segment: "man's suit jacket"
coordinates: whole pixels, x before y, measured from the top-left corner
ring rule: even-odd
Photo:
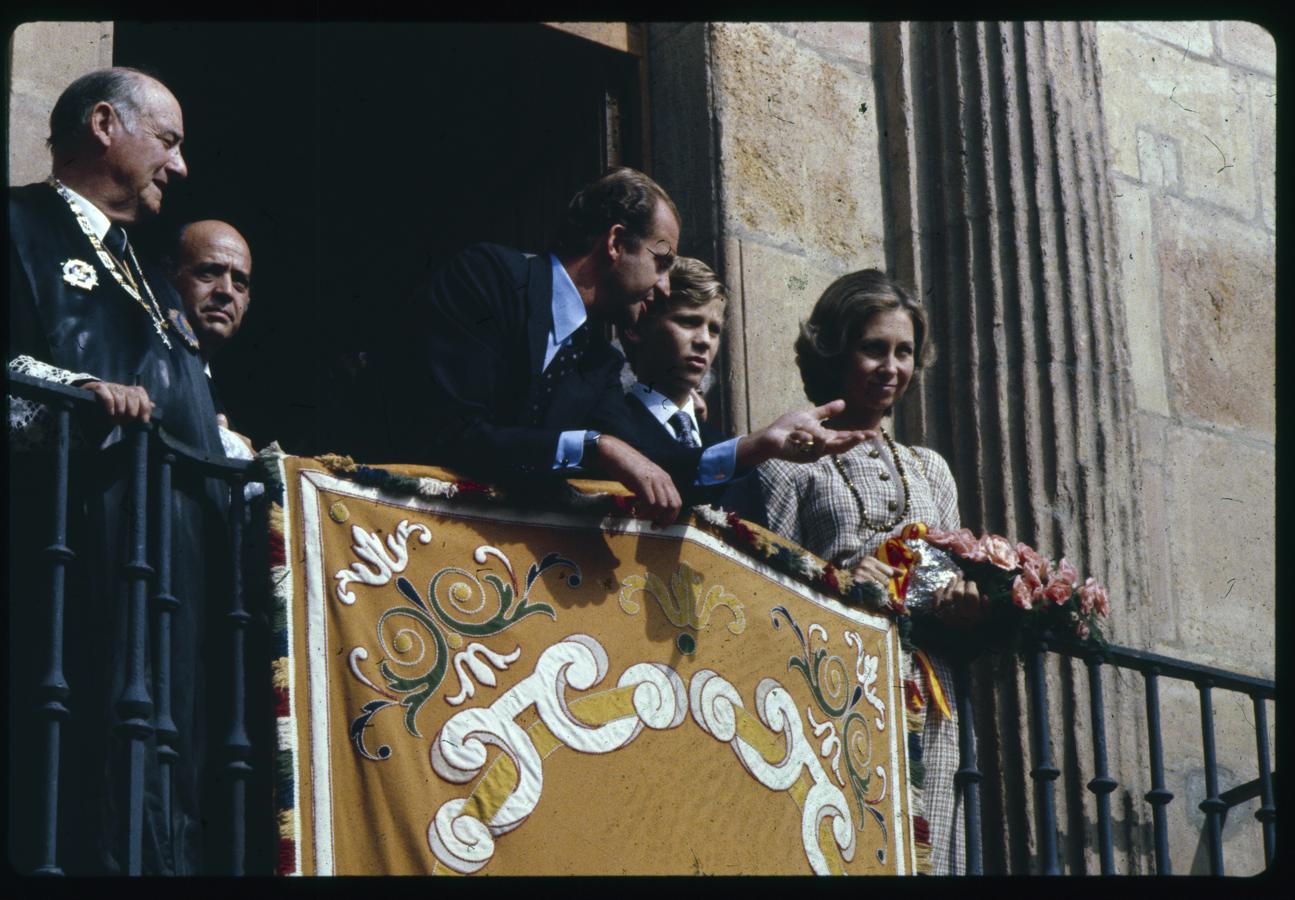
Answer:
[[[412,345],[404,341],[403,360],[387,383],[393,396],[408,398],[392,418],[400,453],[415,462],[436,462],[503,483],[531,482],[552,472],[559,435],[568,430],[595,429],[633,442],[638,431],[626,410],[619,374],[625,360],[599,333],[592,334],[576,368],[554,384],[551,394],[542,393],[541,378],[548,335],[552,328],[552,272],[547,255],[530,256],[493,244],[477,244],[466,249],[440,268],[414,298]],[[701,452],[673,445],[648,454],[682,484],[692,483]]]

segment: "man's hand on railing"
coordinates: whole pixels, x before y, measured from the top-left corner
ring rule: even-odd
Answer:
[[[619,481],[634,494],[633,511],[637,517],[650,519],[658,527],[670,526],[677,518],[682,506],[682,501],[677,489],[668,473],[623,441],[610,435],[603,434],[598,438],[596,467],[611,478]]]
[[[145,423],[149,422],[154,406],[143,386],[131,386],[99,381],[87,381],[78,386],[93,393],[99,400],[101,406],[115,423],[124,423],[136,421]]]

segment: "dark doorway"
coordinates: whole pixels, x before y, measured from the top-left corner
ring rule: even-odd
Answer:
[[[253,250],[253,299],[242,333],[211,366],[233,426],[261,445],[276,439],[291,454],[345,452],[369,462],[396,462],[387,454],[383,418],[365,356],[401,326],[410,290],[441,258],[470,243],[485,239],[536,252],[546,249],[550,230],[570,195],[611,161],[640,165],[638,66],[633,57],[540,25],[378,24],[149,24],[116,22],[113,62],[149,70],[173,89],[184,109],[189,180],[171,189],[163,216],[139,241],[161,251],[177,224],[199,218],[224,218],[242,230]]]

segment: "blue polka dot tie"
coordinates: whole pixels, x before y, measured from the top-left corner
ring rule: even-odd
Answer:
[[[559,349],[540,376],[538,390],[533,398],[529,416],[531,424],[537,424],[543,419],[543,411],[547,406],[554,389],[565,377],[576,369],[588,344],[589,328],[587,322],[576,329]]]
[[[677,441],[682,445],[692,448],[700,447],[701,443],[694,431],[691,418],[683,411],[679,410],[668,419],[675,432]]]

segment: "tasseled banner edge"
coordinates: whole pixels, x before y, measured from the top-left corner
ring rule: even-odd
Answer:
[[[912,827],[916,875],[930,875],[933,870],[933,849],[930,837],[929,823],[926,817],[925,790],[925,768],[923,760],[923,739],[926,711],[926,704],[915,671],[913,659],[911,653],[902,653],[902,671],[904,703],[904,718],[907,740],[909,805]]]
[[[296,755],[296,722],[292,714],[291,679],[291,646],[289,630],[289,607],[292,597],[291,585],[292,569],[285,550],[287,521],[285,508],[283,454],[273,445],[259,455],[258,460],[266,480],[268,503],[268,551],[270,590],[273,599],[272,630],[273,637],[272,686],[276,728],[275,764],[273,791],[277,831],[277,855],[275,871],[278,875],[298,875],[297,854],[297,819],[294,762]]]
[[[466,479],[450,482],[428,477],[418,477],[399,474],[383,469],[355,463],[351,457],[337,454],[325,454],[315,459],[334,474],[343,476],[359,484],[375,487],[388,493],[429,498],[452,498],[460,494],[481,494],[493,497],[498,493],[488,485]]]

